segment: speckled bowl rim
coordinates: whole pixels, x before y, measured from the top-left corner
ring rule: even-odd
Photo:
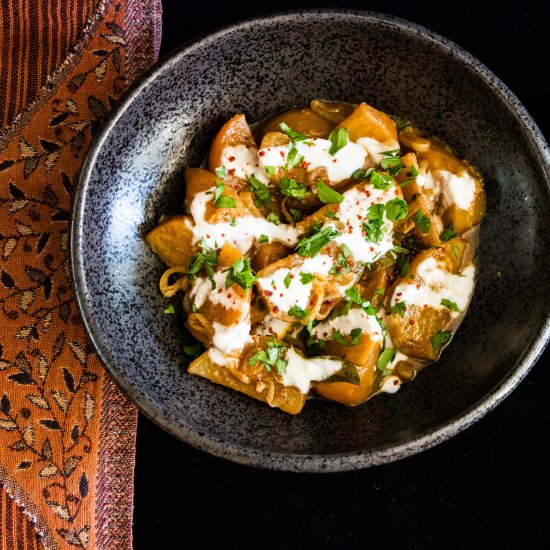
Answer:
[[[474,423],[494,408],[515,389],[539,358],[550,338],[550,315],[547,315],[523,356],[519,359],[513,371],[493,390],[462,414],[430,431],[401,444],[379,447],[369,451],[318,455],[310,454],[271,452],[219,438],[207,433],[200,433],[191,427],[184,427],[169,419],[142,393],[132,381],[111,359],[109,351],[100,345],[93,316],[85,299],[86,278],[79,258],[82,257],[83,207],[89,183],[97,157],[107,136],[126,110],[146,87],[195,49],[215,42],[225,35],[260,26],[277,24],[301,15],[323,19],[354,20],[358,18],[376,23],[382,22],[427,41],[448,51],[475,72],[500,98],[509,108],[522,128],[546,178],[547,186],[550,190],[550,149],[537,125],[516,96],[488,68],[466,51],[450,40],[424,27],[393,16],[368,11],[329,9],[313,9],[282,12],[246,20],[185,43],[162,59],[128,90],[106,119],[91,145],[80,173],[78,185],[73,203],[70,233],[70,261],[77,301],[89,337],[106,369],[130,400],[134,402],[145,415],[169,433],[196,448],[238,463],[275,470],[299,472],[331,472],[355,470],[399,460],[428,449],[452,437]]]

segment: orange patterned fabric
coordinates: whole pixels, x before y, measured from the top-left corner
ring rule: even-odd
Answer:
[[[11,73],[11,86],[0,89],[0,121],[5,122],[0,134],[0,549],[29,548],[87,548],[110,549],[131,547],[132,491],[137,413],[104,371],[88,341],[77,310],[71,285],[67,256],[69,211],[77,175],[93,132],[130,82],[152,63],[159,49],[160,0],[47,0],[9,0],[2,3],[2,47],[11,42],[10,54],[2,58],[2,74]],[[36,41],[43,54],[21,50],[21,40],[34,40],[25,27],[29,22],[42,24],[42,41]],[[78,12],[69,23],[62,14],[56,18],[47,15],[77,4]],[[38,69],[48,77],[24,75]],[[6,30],[20,37],[6,37]]]

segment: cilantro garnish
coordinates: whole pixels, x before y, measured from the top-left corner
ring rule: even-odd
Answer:
[[[289,271],[283,281],[283,282],[286,288],[288,289],[290,285],[292,280],[290,272]]]
[[[348,262],[348,258],[352,255],[352,252],[346,244],[342,243],[339,251],[337,257],[337,264],[330,269],[330,273],[336,275],[349,273],[351,271],[351,267]]]
[[[279,181],[280,190],[283,195],[292,197],[300,199],[311,193],[307,187],[302,183],[295,179],[288,178],[284,177]]]
[[[370,175],[370,183],[376,188],[382,190],[386,190],[390,188],[393,184],[393,177],[389,174],[384,174],[375,170],[373,170]]]
[[[171,303],[165,308],[164,313],[167,314],[175,314],[175,312],[174,305]]]
[[[373,171],[373,168],[369,168],[366,170],[359,168],[361,169],[358,169],[353,172],[351,177],[355,180],[365,180],[370,176]]]
[[[267,243],[269,242],[269,237],[266,235],[262,234],[259,238],[258,241],[260,244]]]
[[[452,239],[458,235],[454,232],[453,225],[451,222],[442,232],[440,235],[440,239],[445,242],[446,242]]]
[[[289,212],[292,216],[292,219],[295,223],[300,221],[302,218],[302,211],[299,209],[295,209],[291,208],[290,207]]]
[[[403,187],[415,181],[419,173],[415,166],[411,166],[407,172],[406,173],[407,178],[404,180],[400,182],[400,186]]]
[[[395,348],[386,348],[380,355],[377,363],[375,367],[385,375],[389,374],[391,371],[387,367],[394,359],[396,355],[397,351]]]
[[[264,367],[267,372],[271,372],[273,366],[278,374],[284,374],[289,360],[283,358],[282,354],[288,349],[287,346],[273,339],[273,341],[267,343],[267,350],[262,350],[253,355],[248,361],[249,365],[254,366],[260,361],[264,364]]]
[[[222,179],[226,179],[228,175],[227,172],[227,171],[224,167],[220,166],[216,168],[215,167],[215,172],[216,176]]]
[[[441,299],[441,304],[449,309],[454,312],[460,312],[460,310],[457,305],[456,302],[451,301],[447,299]]]
[[[405,314],[405,312],[406,306],[405,308],[406,303],[404,301],[402,302],[398,302],[393,306],[391,308],[391,313],[394,313],[399,315],[403,318]]]
[[[251,269],[249,257],[246,259],[240,258],[234,262],[231,267],[224,271],[228,273],[225,284],[226,288],[230,287],[233,284],[237,284],[244,289],[250,289],[257,278],[255,272]]]
[[[249,183],[250,189],[255,195],[260,203],[264,205],[269,205],[271,198],[271,193],[269,187],[257,179],[255,175],[251,175],[249,179]]]
[[[200,354],[201,346],[200,342],[195,345],[187,345],[183,347],[183,350],[185,354],[193,358],[197,358]]]
[[[432,342],[432,346],[435,351],[440,348],[444,345],[449,342],[452,336],[452,332],[448,331],[438,331],[433,337]]]
[[[190,258],[187,268],[187,272],[190,280],[192,281],[203,268],[206,270],[208,277],[212,284],[212,288],[215,288],[214,273],[214,268],[217,264],[217,256],[215,251],[209,247],[203,239],[200,244],[201,250],[198,254]]]
[[[391,176],[395,176],[406,168],[398,155],[399,151],[397,148],[396,150],[386,151],[380,153],[383,157],[380,164],[382,169],[387,170]]]
[[[279,216],[273,211],[269,213],[266,219],[267,219],[267,221],[276,225],[279,225],[280,221]]]
[[[213,204],[218,208],[236,208],[236,201],[231,197],[222,194],[225,189],[225,184],[224,184],[216,180],[216,189],[214,193]]]
[[[296,248],[297,252],[302,256],[314,257],[325,245],[335,238],[341,235],[341,231],[336,231],[333,226],[328,226],[307,237],[303,238],[298,244]]]
[[[309,310],[305,310],[303,309],[299,306],[297,305],[293,305],[288,311],[288,315],[294,316],[295,317],[299,319],[303,319],[309,314]]]
[[[287,156],[287,164],[291,166],[291,167],[295,167],[300,165],[304,159],[304,156],[298,154],[298,150],[292,142]]]
[[[292,139],[297,142],[306,141],[311,138],[294,130],[289,127],[286,123],[282,122],[279,125],[279,126],[282,132],[289,136]]]
[[[315,279],[315,275],[308,273],[300,272],[300,282],[305,285],[305,284],[309,284],[311,282]]]
[[[394,198],[386,203],[385,208],[386,217],[391,221],[396,222],[405,219],[408,213],[408,208],[407,203],[403,200],[399,198]]]
[[[381,204],[370,205],[367,211],[367,222],[363,223],[363,228],[366,234],[364,239],[369,242],[378,243],[382,240],[385,229],[383,221],[383,218],[385,206]]]
[[[329,203],[334,204],[338,204],[342,202],[344,198],[342,194],[334,190],[324,183],[322,180],[318,179],[317,182],[317,189],[319,198],[321,202],[326,204]]]
[[[336,213],[330,210],[328,210],[324,213],[325,217],[336,220],[339,220],[339,218]]]
[[[263,167],[265,172],[270,178],[273,177],[274,174],[276,170],[276,167],[274,166],[265,166]]]
[[[339,128],[332,131],[328,138],[331,142],[331,146],[329,150],[329,155],[334,155],[348,144],[349,138],[349,133],[347,128]]]
[[[420,232],[425,234],[429,232],[431,221],[429,217],[424,214],[421,210],[418,210],[414,218],[414,221]]]

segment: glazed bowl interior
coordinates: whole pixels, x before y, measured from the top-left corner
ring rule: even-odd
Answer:
[[[537,292],[540,278],[549,271],[550,225],[548,150],[536,126],[511,93],[481,65],[451,43],[413,24],[374,14],[347,12],[311,12],[283,15],[246,22],[189,44],[162,62],[120,104],[91,149],[76,198],[72,235],[72,264],[79,304],[92,340],[108,370],[142,411],[171,433],[194,446],[240,462],[276,469],[320,471],[358,468],[401,458],[448,438],[486,413],[513,389],[540,354],[547,337],[550,294]],[[223,122],[236,113],[245,113],[251,123],[295,106],[307,105],[312,98],[369,103],[384,111],[406,118],[451,144],[461,156],[473,162],[484,176],[488,202],[487,214],[481,228],[478,281],[469,313],[440,361],[421,372],[417,379],[392,396],[383,395],[353,409],[318,400],[309,401],[300,415],[293,417],[235,392],[184,372],[188,360],[183,353],[183,318],[162,313],[166,304],[157,287],[164,267],[143,242],[144,233],[154,227],[162,213],[183,211],[183,167],[200,165],[215,134]]]

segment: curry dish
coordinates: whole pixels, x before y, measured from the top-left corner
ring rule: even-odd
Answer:
[[[474,288],[477,226],[485,213],[485,195],[480,174],[470,163],[457,157],[449,146],[404,120],[390,116],[366,104],[355,105],[314,100],[308,108],[291,110],[250,128],[242,113],[227,121],[214,139],[205,168],[188,168],[185,173],[187,214],[161,218],[160,224],[147,235],[146,242],[168,267],[160,281],[160,290],[167,299],[181,292],[187,327],[198,342],[183,349],[194,357],[188,372],[229,387],[292,414],[300,413],[309,396],[320,396],[352,407],[381,392],[395,393],[402,383],[412,380],[421,368],[438,359],[464,317]]]

